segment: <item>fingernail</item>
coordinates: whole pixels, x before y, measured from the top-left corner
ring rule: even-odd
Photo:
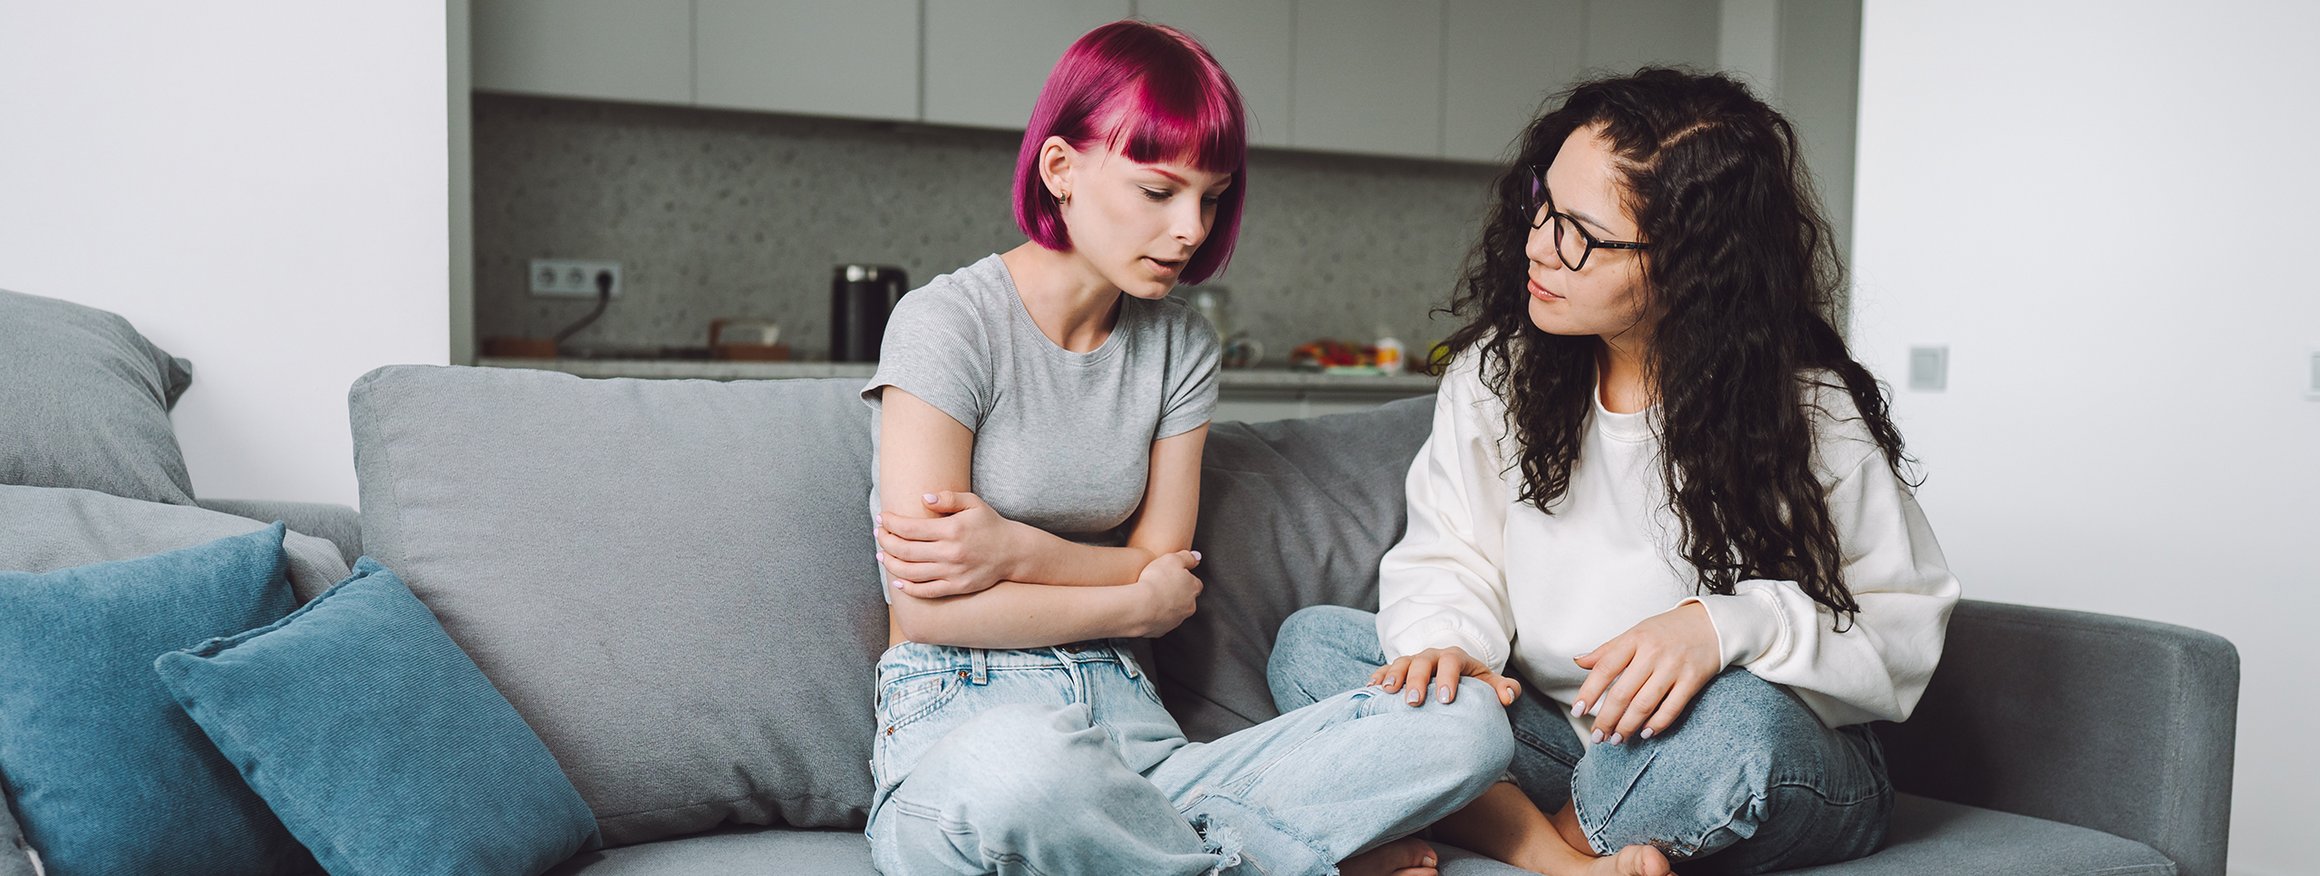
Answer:
[[[1591,742],[1600,743],[1604,741],[1605,735],[1602,730],[1595,730],[1591,735]]]
[[[882,527],[883,518],[882,514],[874,514],[873,521],[874,519],[874,526]]]
[[[884,554],[882,550],[876,551],[876,557],[879,562],[882,563],[887,559],[887,555]]]
[[[1620,745],[1624,739],[1623,733],[1614,732],[1607,740],[1610,745]]]
[[[1396,686],[1398,682],[1398,676],[1388,676],[1383,680],[1383,685],[1390,688]]]
[[[1639,738],[1644,739],[1651,739],[1655,734],[1655,729],[1647,727],[1639,732]]]
[[[1439,690],[1438,695],[1439,702],[1446,704],[1451,701],[1452,693],[1452,688],[1444,687]]]
[[[935,493],[926,493],[922,495],[923,501],[928,504],[934,503],[937,499]]]
[[[1418,706],[1423,700],[1423,695],[1422,690],[1416,688],[1412,688],[1406,697],[1407,704],[1411,706]]]
[[[1583,700],[1578,700],[1573,703],[1570,713],[1572,717],[1578,717],[1583,714],[1587,703]]]
[[[892,586],[897,590],[903,589],[905,585],[903,581],[899,579],[892,581]]]
[[[1431,856],[1422,857],[1421,866],[1430,868],[1436,866],[1436,859]]]
[[[1197,561],[1202,559],[1202,553],[1196,550],[1191,552],[1193,557]]]

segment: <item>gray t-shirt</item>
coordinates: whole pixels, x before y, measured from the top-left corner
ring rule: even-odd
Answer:
[[[995,254],[934,280],[901,298],[886,326],[878,369],[862,393],[872,412],[873,443],[876,447],[882,388],[896,386],[951,416],[974,433],[972,489],[1004,517],[1083,543],[1118,545],[1125,537],[1119,529],[1136,511],[1145,492],[1152,443],[1207,424],[1216,403],[1220,344],[1208,323],[1177,299],[1153,301],[1123,295],[1116,326],[1099,348],[1085,353],[1068,352],[1042,333],[1026,309],[1002,260]],[[879,507],[875,485],[870,505]]]

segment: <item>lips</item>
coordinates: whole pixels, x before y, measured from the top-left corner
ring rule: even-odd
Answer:
[[[1171,277],[1181,272],[1188,260],[1161,260],[1149,257],[1145,257],[1143,261],[1152,266],[1161,276]]]
[[[1563,300],[1563,296],[1550,291],[1541,286],[1534,278],[1526,282],[1527,290],[1531,296],[1539,300],[1552,302]]]

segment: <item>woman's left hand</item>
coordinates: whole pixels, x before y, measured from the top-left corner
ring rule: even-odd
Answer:
[[[1717,632],[1704,604],[1690,602],[1646,619],[1592,651],[1574,658],[1579,666],[1590,671],[1573,703],[1573,714],[1595,714],[1593,741],[1618,744],[1630,738],[1649,738],[1666,732],[1687,708],[1692,698],[1724,668]]]
[[[880,548],[878,558],[895,586],[913,597],[934,598],[975,593],[1016,577],[1014,567],[1019,556],[1018,524],[1009,521],[972,493],[944,491],[925,495],[925,507],[939,516],[930,518],[880,517],[873,532]]]

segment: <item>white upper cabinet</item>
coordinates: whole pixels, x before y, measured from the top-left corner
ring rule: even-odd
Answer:
[[[1182,28],[1209,48],[1242,89],[1253,145],[1410,158],[1499,162],[1548,96],[1589,72],[1626,72],[1647,64],[1678,64],[1714,71],[1721,53],[1738,57],[1773,36],[1720,33],[1728,0],[846,0],[472,0],[472,83],[480,90],[1021,130],[1049,71],[1068,45],[1092,28],[1133,15]]]
[[[694,56],[694,99],[701,106],[878,119],[915,119],[919,114],[920,52],[920,3],[916,0],[848,0],[839,4],[817,0],[695,0],[692,21]]]
[[[1495,163],[1511,158],[1516,148],[1514,141],[1537,115],[1544,100],[1576,79],[1586,67],[1587,0],[1446,0],[1446,85],[1443,98],[1444,158]]]
[[[933,123],[1023,129],[1049,72],[1067,47],[1090,29],[1131,15],[1130,0],[925,0],[925,93],[923,121]]]
[[[1718,69],[1721,4],[1718,0],[1589,0],[1587,12],[1586,66],[1590,71],[1617,74],[1630,73],[1645,65],[1684,65],[1704,72]]]
[[[474,0],[471,9],[472,87],[481,90],[656,103],[688,103],[693,99],[692,0]]]
[[[1137,0],[1135,11],[1140,18],[1176,27],[1200,41],[1222,64],[1241,93],[1249,118],[1249,142],[1253,145],[1284,147],[1290,145],[1291,50],[1295,23],[1295,0]]]
[[[1296,6],[1290,136],[1292,145],[1303,149],[1438,158],[1442,153],[1442,4],[1437,0],[1299,0]]]

